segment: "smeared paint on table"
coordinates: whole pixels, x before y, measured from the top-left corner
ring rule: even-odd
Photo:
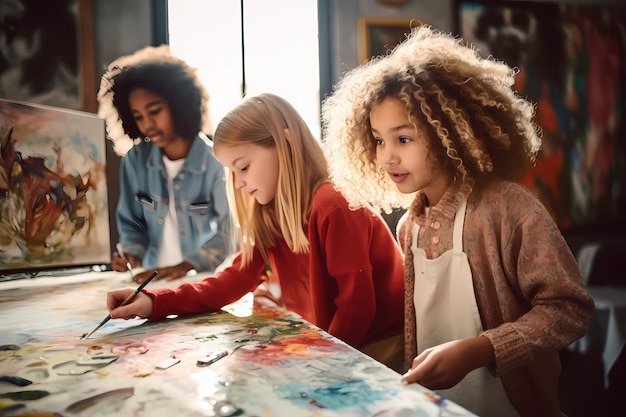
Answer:
[[[94,327],[106,313],[105,300],[106,290],[131,284],[125,274],[110,273],[94,274],[69,279],[42,278],[36,283],[24,281],[0,288],[0,375],[17,376],[34,382],[26,387],[0,381],[0,415],[16,416],[39,412],[52,416],[259,416],[418,416],[473,415],[458,406],[417,385],[403,386],[398,374],[312,325],[262,299],[254,300],[248,296],[220,312],[151,323],[141,320],[112,320],[87,340],[78,339],[84,332]],[[196,361],[211,351],[228,350],[228,356],[208,366],[197,366]],[[173,356],[181,361],[167,369],[157,369],[158,365]],[[153,285],[169,286],[179,284],[158,282]]]

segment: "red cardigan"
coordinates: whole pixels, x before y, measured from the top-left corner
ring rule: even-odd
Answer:
[[[403,304],[404,278],[402,254],[388,227],[380,215],[364,208],[351,210],[343,196],[329,183],[324,183],[315,192],[308,226],[309,254],[294,254],[281,237],[269,252],[270,265],[280,282],[282,298],[286,308],[356,348],[372,343],[403,332]],[[159,320],[171,314],[195,314],[216,310],[237,300],[257,287],[265,270],[265,264],[259,252],[255,251],[251,263],[241,271],[241,256],[237,255],[231,267],[198,282],[184,283],[175,288],[161,288],[143,291],[153,298],[154,308],[150,321]]]

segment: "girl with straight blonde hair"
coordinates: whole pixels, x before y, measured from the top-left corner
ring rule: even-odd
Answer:
[[[267,264],[278,278],[284,307],[397,371],[402,371],[403,345],[403,263],[400,251],[390,230],[380,215],[367,207],[352,210],[345,199],[329,181],[326,163],[322,149],[299,114],[287,101],[273,94],[262,94],[248,99],[224,116],[214,133],[214,151],[217,158],[228,170],[228,193],[239,230],[241,251],[228,268],[198,282],[184,283],[174,289],[164,288],[144,291],[130,304],[121,307],[123,301],[134,289],[128,288],[109,291],[107,304],[113,318],[147,317],[151,320],[160,320],[171,314],[191,314],[217,310],[234,301],[261,285]]]

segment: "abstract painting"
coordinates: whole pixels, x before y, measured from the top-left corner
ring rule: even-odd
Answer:
[[[93,0],[59,0],[52,2],[45,0],[5,0],[0,3],[0,97],[16,100],[65,108],[93,112],[97,112],[96,90],[98,83],[96,79],[94,37],[94,19]]]
[[[105,129],[103,120],[89,113],[4,100],[0,100],[0,273],[24,270],[34,271],[52,268],[105,264],[110,263],[110,236],[105,159]]]
[[[626,8],[622,6],[535,2],[474,0],[457,0],[458,33],[466,43],[474,45],[482,56],[492,55],[519,70],[514,86],[521,95],[531,100],[536,105],[536,120],[543,133],[543,147],[538,156],[535,168],[520,180],[541,198],[562,231],[605,231],[626,230],[626,143],[623,139],[625,134],[626,99]]]

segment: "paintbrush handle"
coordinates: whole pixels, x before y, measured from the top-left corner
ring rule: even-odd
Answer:
[[[154,277],[159,273],[156,271],[154,271],[149,278],[144,281],[135,291],[128,295],[120,305],[123,306],[129,304],[147,284],[154,279]],[[96,328],[86,335],[83,336],[82,339],[86,339],[111,319],[110,312],[105,318]]]
[[[81,339],[86,339],[88,338],[94,333],[111,319],[111,315],[109,313],[105,318],[105,319],[100,322],[92,331],[87,334],[82,336]]]
[[[101,327],[105,324],[110,320],[111,320],[111,316],[109,313],[100,323],[96,328],[94,331]]]
[[[154,278],[158,273],[158,271],[154,271],[149,277],[149,278],[144,281],[138,288],[125,299],[121,305],[126,305],[126,304],[131,302],[147,284],[154,279]]]
[[[158,273],[158,271],[154,271],[143,283],[138,286],[136,290],[128,295],[120,305],[120,306],[124,306],[130,303],[141,291]]]
[[[130,273],[132,278],[134,278],[134,276],[132,272],[132,266],[129,261],[126,257],[124,253],[123,249],[120,243],[117,243],[116,245],[116,249],[118,253],[122,259],[125,263]]]
[[[136,290],[129,294],[119,306],[123,306],[129,304],[149,282],[153,280],[153,278],[159,273],[155,270],[143,283],[138,286]]]

